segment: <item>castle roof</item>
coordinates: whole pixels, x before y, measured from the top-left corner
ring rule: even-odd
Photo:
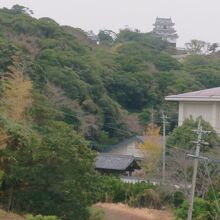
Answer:
[[[171,18],[161,18],[157,17],[154,25],[159,24],[165,24],[174,25],[174,23],[173,23]]]

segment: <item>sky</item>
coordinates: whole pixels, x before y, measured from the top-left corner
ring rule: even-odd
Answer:
[[[34,11],[34,17],[49,17],[55,20],[62,25],[69,25],[74,27],[78,27],[86,31],[92,30],[96,33],[101,29],[109,29],[116,31],[127,26],[134,29],[138,29],[142,32],[147,32],[151,31],[153,27],[152,25],[157,17],[171,17],[175,24],[175,28],[179,36],[177,43],[178,47],[183,47],[185,42],[188,42],[192,39],[196,39],[211,42],[220,42],[220,0],[0,0],[0,8],[5,7],[10,7],[16,4],[26,6]]]

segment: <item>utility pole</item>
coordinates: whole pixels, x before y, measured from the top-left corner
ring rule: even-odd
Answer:
[[[162,115],[161,119],[162,117],[163,127],[163,142],[162,157],[162,185],[166,184],[165,183],[166,166],[166,123],[167,123],[166,121],[167,117],[162,110]]]
[[[198,137],[196,144],[196,151],[194,157],[193,155],[194,161],[193,173],[192,182],[191,191],[189,207],[188,212],[188,216],[187,220],[192,220],[192,216],[193,208],[194,198],[196,183],[197,173],[198,167],[198,163],[200,156],[200,149],[202,142],[202,136],[205,134],[210,133],[210,131],[204,131],[201,125],[201,120],[199,120],[198,127],[195,131],[197,133]]]

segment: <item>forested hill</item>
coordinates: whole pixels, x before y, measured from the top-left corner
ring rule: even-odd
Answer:
[[[61,26],[49,18],[34,19],[27,9],[21,6],[15,6],[11,9],[0,9],[0,71],[2,78],[7,80],[18,71],[31,85],[31,103],[26,109],[28,118],[38,125],[45,124],[49,120],[54,119],[63,121],[68,124],[76,131],[83,134],[87,139],[100,144],[110,144],[133,134],[128,122],[132,118],[130,113],[139,113],[140,122],[145,123],[150,119],[150,111],[154,108],[156,116],[162,107],[167,108],[163,104],[164,96],[170,94],[217,86],[220,86],[219,65],[219,55],[205,56],[189,56],[183,65],[169,55],[176,52],[165,43],[155,38],[149,33],[144,34],[126,29],[121,30],[114,39],[105,31],[99,32],[100,46],[88,39],[87,34],[82,30],[66,26]],[[1,84],[1,90],[5,88],[3,80]],[[24,109],[24,104],[16,106]],[[175,114],[175,110],[171,111]]]
[[[204,56],[200,55],[189,56],[181,64],[169,54],[175,54],[175,50],[171,48],[164,42],[155,38],[149,33],[141,33],[127,29],[121,30],[114,39],[108,31],[99,31],[99,45],[89,39],[84,31],[79,29],[60,25],[50,18],[43,18],[37,19],[31,16],[31,11],[21,6],[16,5],[11,9],[0,9],[0,204],[4,209],[25,213],[57,215],[63,219],[71,219],[83,220],[88,218],[88,205],[96,201],[95,191],[94,153],[88,146],[102,146],[112,144],[132,135],[136,132],[134,128],[138,121],[143,124],[149,123],[152,108],[156,119],[162,108],[171,114],[176,115],[175,107],[164,104],[164,96],[170,94],[217,86],[220,86],[220,56],[216,53]]]

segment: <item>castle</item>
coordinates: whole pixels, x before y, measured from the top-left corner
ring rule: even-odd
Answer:
[[[172,19],[170,18],[158,18],[157,16],[155,23],[153,24],[154,26],[153,33],[155,34],[163,40],[164,40],[171,44],[171,45],[176,46],[176,42],[178,38],[176,31],[173,26],[175,25],[172,21]]]

